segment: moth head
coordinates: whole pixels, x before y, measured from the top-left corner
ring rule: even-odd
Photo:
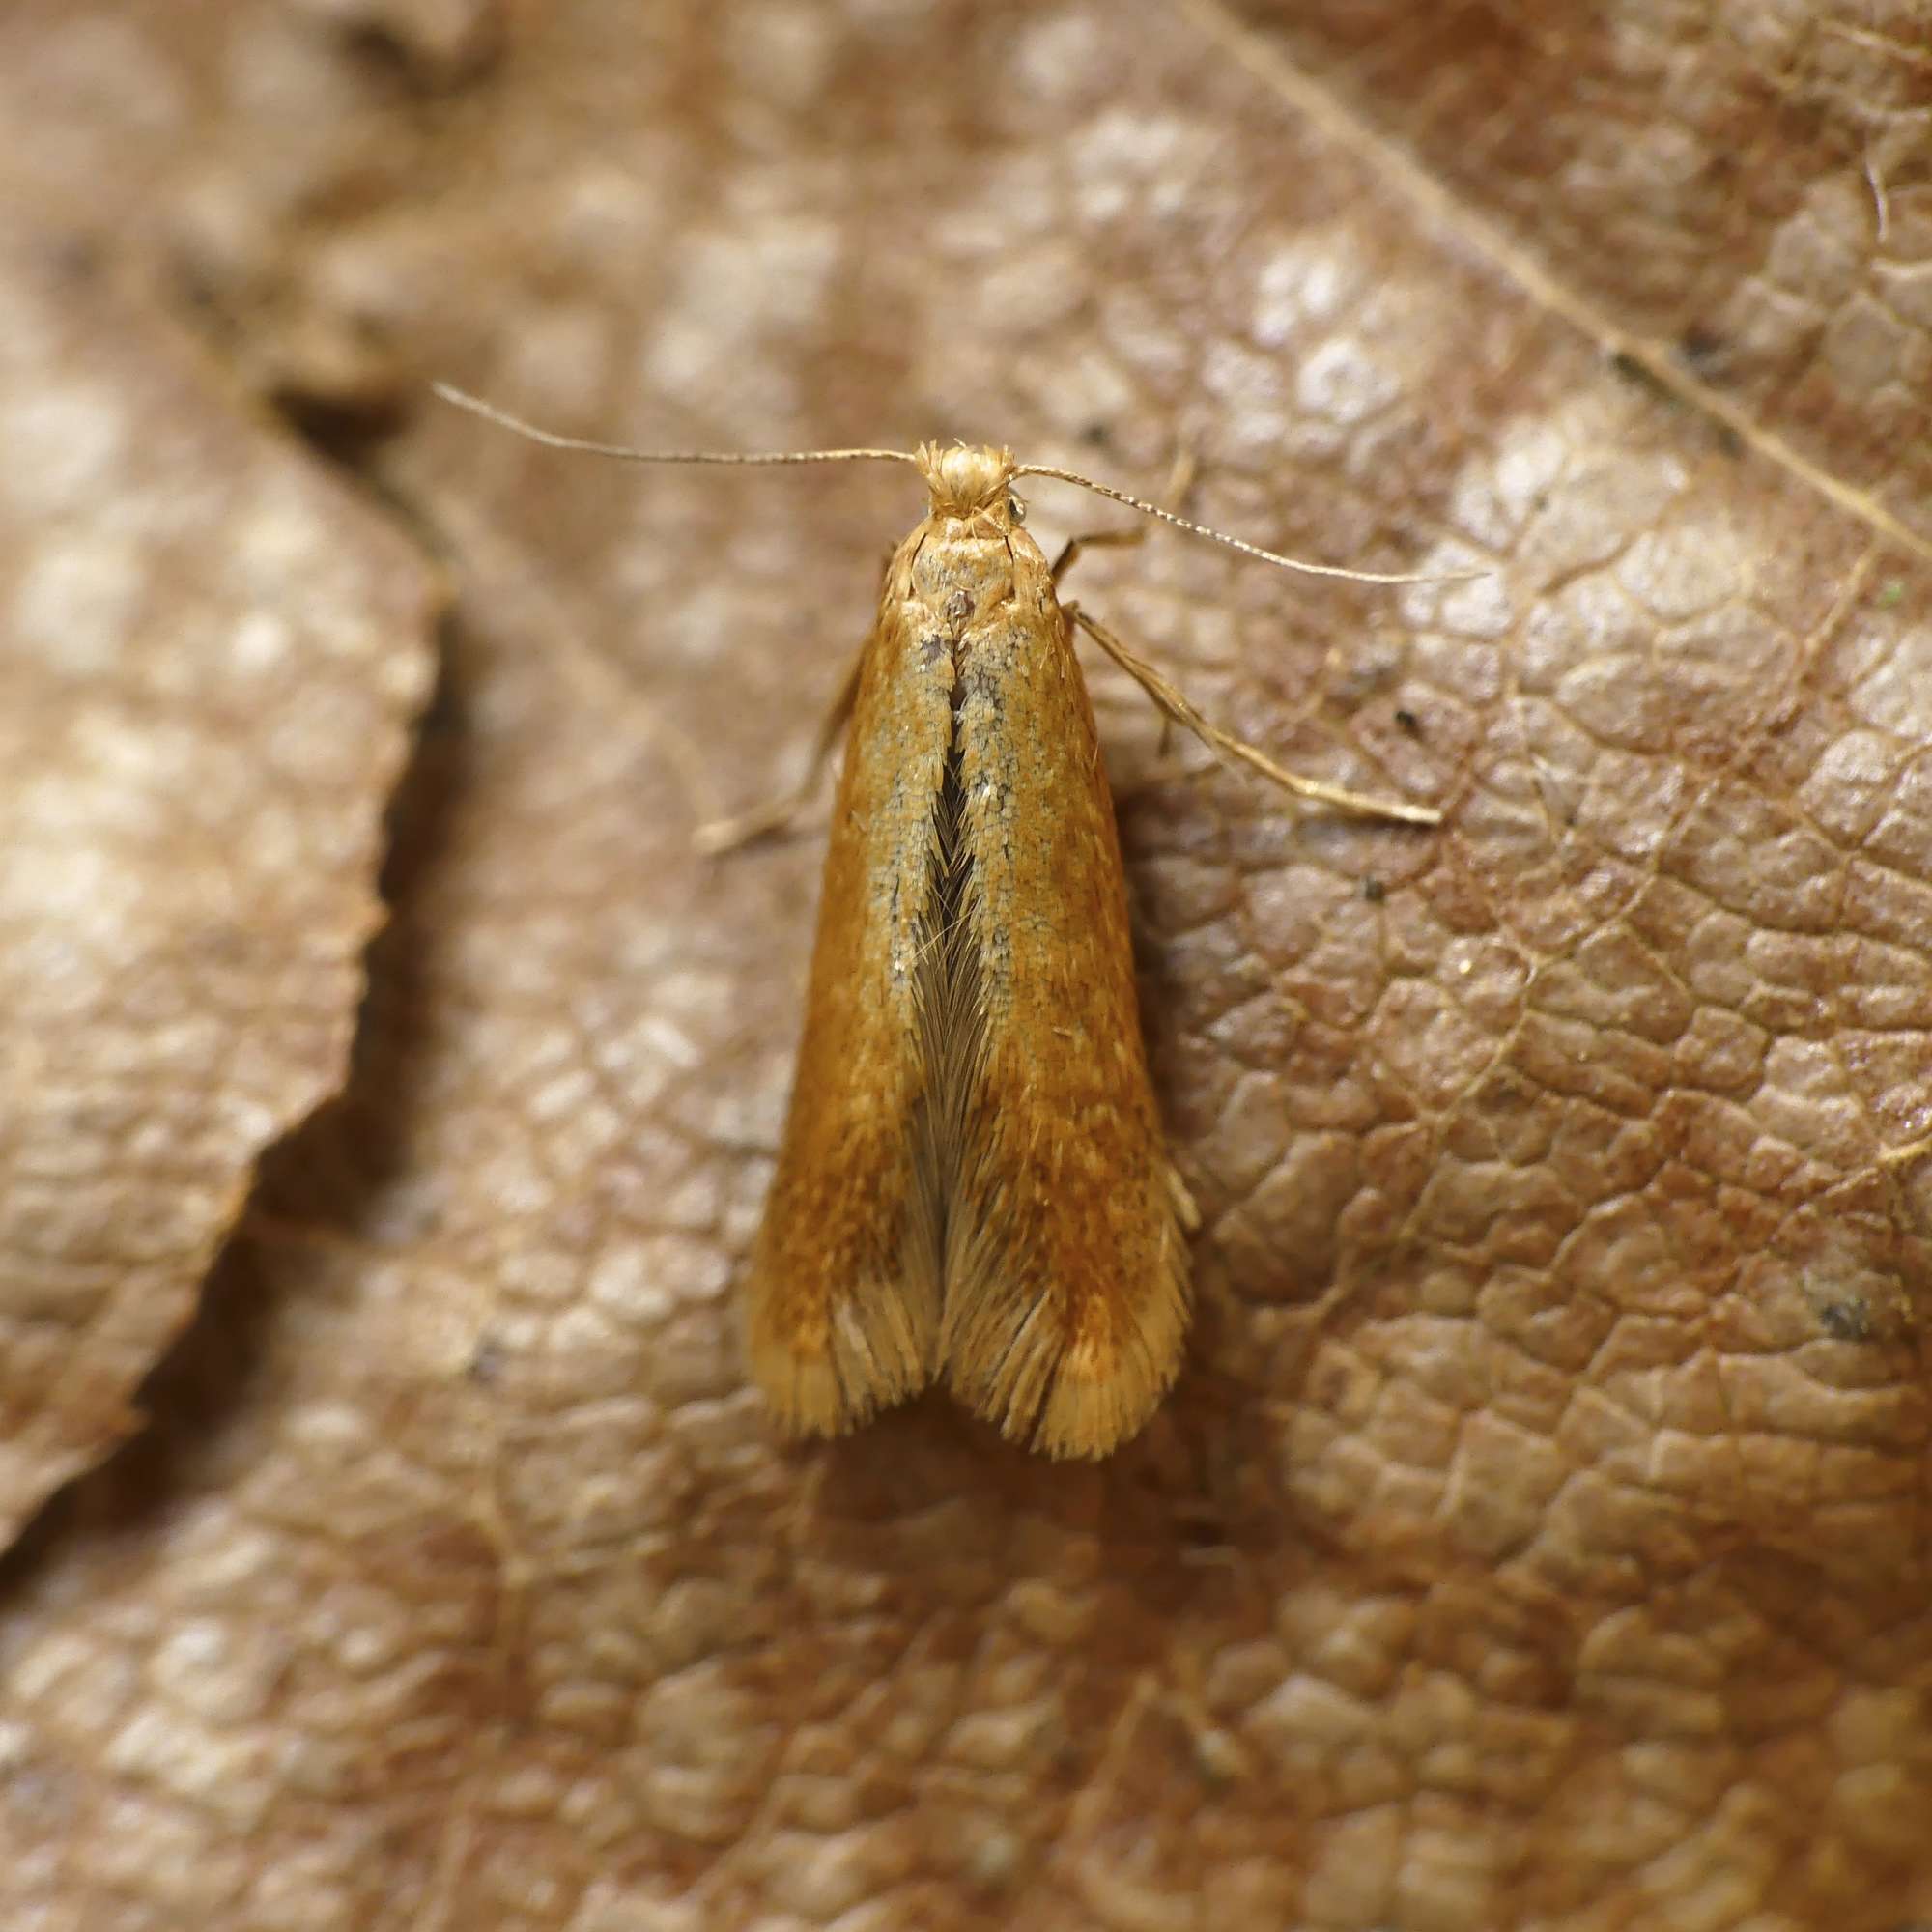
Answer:
[[[1016,463],[1010,449],[960,444],[945,447],[926,442],[919,447],[917,464],[929,491],[932,515],[963,519],[989,514],[1002,528],[1019,521],[1023,513],[1010,488]]]

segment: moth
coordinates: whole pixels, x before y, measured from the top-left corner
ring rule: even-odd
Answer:
[[[553,436],[439,384],[444,396],[548,443],[643,460],[778,462],[882,457],[915,464],[929,495],[926,514],[891,558],[870,633],[820,738],[821,760],[844,731],[845,753],[829,837],[802,1044],[775,1176],[739,1293],[748,1364],[780,1428],[788,1435],[837,1435],[936,1383],[1009,1437],[1053,1457],[1104,1457],[1142,1427],[1178,1375],[1188,1317],[1191,1200],[1164,1142],[1141,1033],[1122,854],[1095,724],[1072,638],[1082,628],[1176,721],[1289,790],[1350,810],[1430,826],[1434,808],[1376,800],[1295,775],[1207,722],[1174,687],[1058,589],[1078,539],[1051,564],[1024,526],[1019,476],[1055,475],[1277,563],[1378,581],[1416,581],[1302,566],[1068,472],[1016,462],[1009,449],[974,446],[682,458]],[[735,843],[790,816],[796,797],[711,831],[713,848]]]

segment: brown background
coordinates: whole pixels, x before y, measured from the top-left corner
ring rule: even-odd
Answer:
[[[0,20],[0,1923],[54,1928],[1387,1927],[1901,1928],[1932,1915],[1927,1333],[1932,1302],[1932,12],[1925,7],[993,4],[16,0]],[[1189,1369],[1146,1436],[1098,1468],[1035,1463],[934,1400],[832,1448],[775,1449],[737,1365],[729,1295],[767,1177],[796,1030],[823,827],[719,864],[693,856],[691,826],[788,778],[867,617],[879,558],[919,509],[898,471],[628,471],[535,450],[424,400],[439,375],[578,433],[725,448],[966,436],[1152,492],[1178,447],[1197,456],[1196,515],[1315,558],[1493,576],[1394,592],[1291,580],[1168,534],[1081,562],[1077,592],[1222,719],[1313,774],[1441,802],[1439,835],[1336,823],[1173,749],[1117,676],[1093,676],[1119,792],[1159,1092],[1205,1220]],[[1042,540],[1113,518],[1041,484]]]

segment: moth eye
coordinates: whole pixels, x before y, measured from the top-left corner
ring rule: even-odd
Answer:
[[[1009,497],[1009,502],[1010,516],[1015,524],[1024,523],[1026,515],[1026,507],[1022,499],[1015,497]]]

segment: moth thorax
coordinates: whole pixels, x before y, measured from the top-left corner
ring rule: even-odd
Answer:
[[[986,446],[954,445],[946,449],[927,442],[918,450],[918,465],[929,490],[933,515],[963,518],[990,512],[1004,519],[1009,517],[1012,503],[1010,485],[1016,463],[1010,450]]]

